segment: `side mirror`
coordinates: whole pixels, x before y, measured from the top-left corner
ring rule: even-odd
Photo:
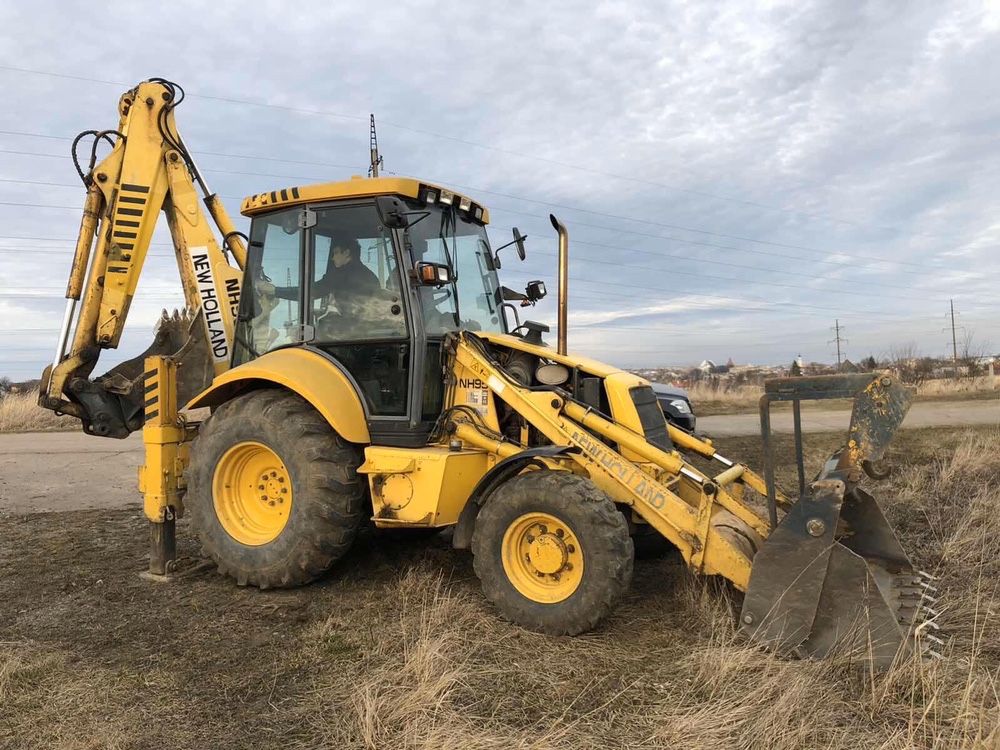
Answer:
[[[526,251],[524,242],[527,238],[527,235],[522,235],[517,227],[514,227],[512,231],[515,246],[517,254],[520,260],[524,262],[526,255]]]
[[[511,241],[497,248],[494,252],[494,267],[498,269],[502,267],[499,257],[499,252],[509,246],[514,245],[518,256],[521,261],[525,260],[526,254],[524,241],[527,239],[527,235],[521,234],[518,228],[514,227],[512,231],[514,239]]]
[[[449,265],[431,262],[419,262],[414,266],[413,277],[416,283],[421,286],[431,286],[438,287],[453,281]]]
[[[376,200],[376,205],[382,222],[385,227],[389,229],[406,229],[409,225],[409,220],[406,214],[405,208],[401,202],[395,198],[382,196]]]

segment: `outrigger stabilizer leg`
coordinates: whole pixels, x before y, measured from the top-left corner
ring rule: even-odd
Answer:
[[[143,438],[145,450],[145,464],[139,468],[139,486],[144,498],[144,512],[150,523],[150,547],[149,570],[142,577],[154,580],[169,580],[175,569],[176,557],[175,522],[183,512],[183,496],[185,488],[183,474],[188,457],[189,441],[193,435],[178,412],[177,397],[177,364],[173,358],[162,356],[152,356],[145,359],[144,384],[145,392]]]

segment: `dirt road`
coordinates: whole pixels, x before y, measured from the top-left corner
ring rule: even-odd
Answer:
[[[135,506],[138,502],[136,487],[136,469],[143,461],[141,435],[136,434],[123,441],[97,438],[75,433],[54,433],[0,434],[0,511],[17,513],[92,509]],[[916,427],[1000,424],[1000,401],[916,403],[908,415],[903,427]],[[760,428],[756,413],[704,417],[699,420],[699,430],[716,437],[755,435]],[[810,432],[847,430],[850,411],[809,411],[803,414],[804,428]],[[773,414],[774,429],[778,432],[791,432],[791,413],[783,411]]]
[[[51,432],[44,433],[0,434],[0,511],[19,513],[129,507],[139,504],[137,492],[137,468],[143,461],[141,433],[137,433],[122,441],[92,437],[79,432]]]
[[[936,427],[972,425],[1000,425],[1000,399],[989,400],[915,403],[911,408],[904,423],[904,428]],[[711,436],[741,436],[758,434],[760,429],[758,413],[748,413],[699,417],[697,426],[699,431]],[[803,408],[803,430],[809,432],[846,431],[850,421],[850,410],[816,410]],[[776,432],[792,432],[792,414],[790,410],[772,411],[772,429]]]

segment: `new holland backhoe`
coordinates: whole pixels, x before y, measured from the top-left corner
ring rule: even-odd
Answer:
[[[138,478],[151,531],[150,574],[169,577],[174,568],[174,520],[187,512],[208,557],[240,585],[286,588],[314,581],[347,552],[360,527],[452,530],[453,545],[470,551],[485,594],[505,618],[548,634],[578,634],[596,626],[613,608],[633,576],[633,535],[643,530],[666,539],[695,573],[723,577],[744,594],[739,626],[748,637],[785,652],[822,656],[847,648],[883,665],[930,630],[925,622],[932,586],[911,564],[873,499],[859,486],[865,472],[873,472],[907,409],[909,393],[886,375],[790,380],[770,384],[766,400],[802,400],[816,395],[859,395],[848,441],[792,499],[774,488],[772,461],[765,478],[718,453],[711,442],[667,424],[649,383],[628,372],[568,352],[568,231],[553,217],[559,241],[557,338],[554,347],[543,342],[547,326],[520,320],[518,312],[546,294],[541,280],[518,293],[499,283],[500,256],[487,239],[488,210],[472,198],[422,180],[376,177],[278,189],[248,196],[240,209],[251,220],[248,236],[239,232],[203,178],[175,126],[174,111],[184,93],[172,82],[152,78],[121,95],[117,128],[80,134],[93,140],[89,165],[79,168],[87,193],[67,290],[67,309],[54,361],[42,377],[40,404],[79,419],[88,434],[120,439],[142,429],[146,457]],[[172,235],[187,310],[161,321],[153,344],[144,354],[94,378],[100,351],[118,346],[160,212]],[[523,237],[515,230],[514,249],[524,258]],[[99,142],[110,145],[107,157],[97,160]]]

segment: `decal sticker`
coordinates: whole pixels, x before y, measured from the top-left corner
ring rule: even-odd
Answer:
[[[221,310],[222,301],[218,298],[214,275],[208,254],[208,248],[204,246],[188,248],[208,336],[208,342],[215,362],[228,362],[230,351]]]

